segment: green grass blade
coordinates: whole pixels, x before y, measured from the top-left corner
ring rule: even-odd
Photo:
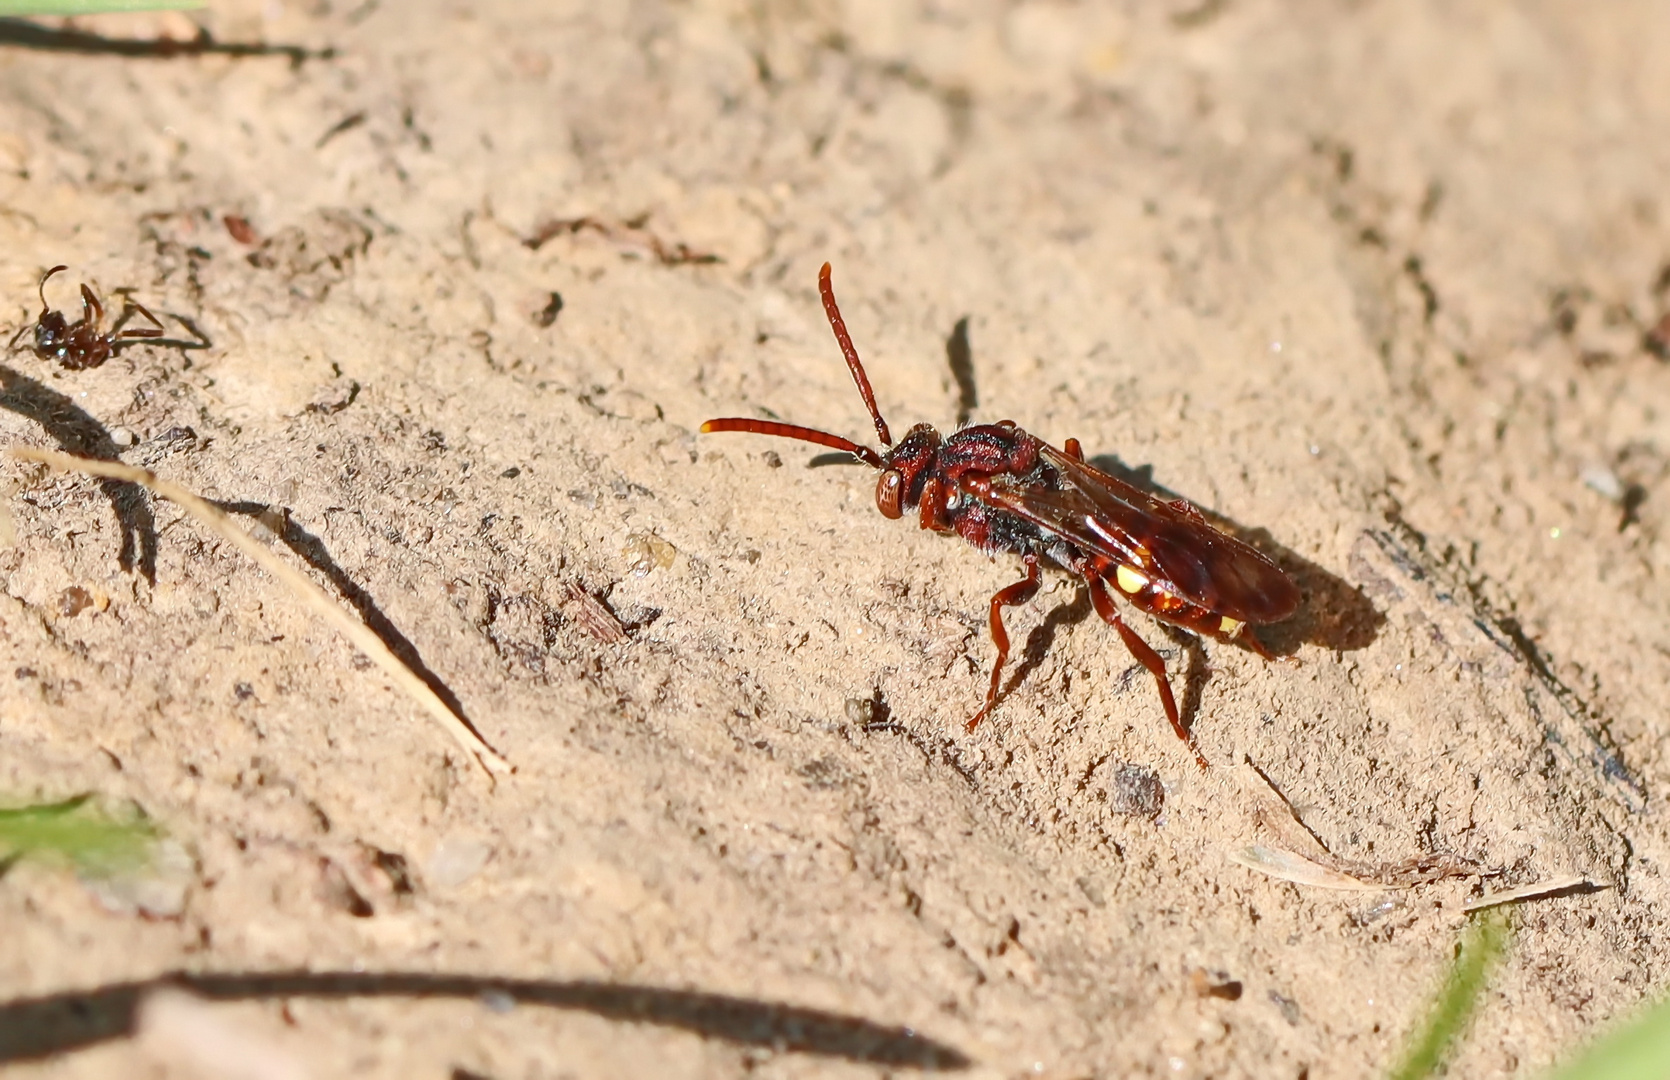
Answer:
[[[0,0],[0,17],[35,16],[62,16],[122,12],[199,9],[204,6],[204,0]]]
[[[1390,1075],[1392,1080],[1421,1080],[1434,1074],[1454,1042],[1463,1033],[1484,988],[1491,968],[1506,950],[1511,937],[1506,914],[1497,908],[1476,915],[1463,938],[1459,953],[1449,971],[1442,989],[1432,1006],[1427,1023],[1414,1039],[1404,1060]]]
[[[0,810],[0,864],[24,857],[62,859],[83,872],[102,874],[146,863],[157,831],[145,821],[118,821],[93,808],[81,809],[88,799],[83,796],[61,802]]]
[[[1670,999],[1657,1004],[1620,1029],[1597,1040],[1570,1063],[1545,1076],[1545,1080],[1664,1080],[1670,1076]]]

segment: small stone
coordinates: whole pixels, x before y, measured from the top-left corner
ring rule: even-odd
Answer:
[[[1298,1002],[1272,989],[1268,993],[1268,998],[1275,1006],[1285,1021],[1291,1026],[1298,1026],[1302,1018],[1302,1013]]]
[[[260,527],[257,531],[258,535],[263,534],[262,538],[268,542],[283,537],[288,530],[288,510],[282,506],[268,505],[255,515],[255,521]]]
[[[478,996],[479,1003],[490,1012],[500,1015],[508,1014],[513,1011],[516,1005],[516,1000],[512,995],[502,990],[486,990]]]
[[[72,586],[62,591],[58,598],[56,607],[59,614],[64,617],[74,617],[94,604],[94,598],[88,590],[79,586]]]
[[[565,305],[562,296],[558,293],[552,290],[543,305],[531,314],[532,320],[537,327],[547,328],[553,325]]]
[[[1625,487],[1614,471],[1602,465],[1598,465],[1583,469],[1581,475],[1582,483],[1611,502],[1622,502],[1625,494]]]
[[[1157,774],[1150,770],[1134,764],[1120,764],[1114,770],[1108,788],[1108,808],[1114,813],[1127,816],[1137,816],[1153,819],[1159,815],[1164,805],[1164,788]]]
[[[636,577],[644,577],[654,570],[672,567],[678,551],[671,543],[651,532],[638,531],[629,535],[621,553],[629,560],[631,572]]]
[[[344,410],[356,400],[361,388],[360,384],[354,379],[343,376],[315,391],[314,400],[307,407],[308,411],[326,415],[333,415]]]
[[[183,844],[173,838],[163,838],[155,843],[149,861],[141,866],[108,874],[83,874],[83,884],[102,906],[113,913],[142,916],[154,919],[173,919],[183,915],[190,888],[197,878],[195,861]]]
[[[478,874],[484,867],[493,853],[492,847],[484,842],[470,837],[451,836],[442,840],[430,857],[425,868],[424,879],[429,888],[436,890],[448,890],[462,886]]]

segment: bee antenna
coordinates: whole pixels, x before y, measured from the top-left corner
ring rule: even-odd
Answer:
[[[855,443],[840,436],[810,428],[773,421],[745,418],[720,418],[706,421],[700,429],[702,433],[741,432],[770,435],[811,443],[850,453],[864,463],[878,469],[886,467],[883,458],[873,449]]]
[[[828,319],[861,395],[873,419],[878,436],[884,447],[891,447],[893,443],[888,427],[877,406],[873,391],[835,300],[831,278],[831,263],[825,262],[819,273],[819,291]]]

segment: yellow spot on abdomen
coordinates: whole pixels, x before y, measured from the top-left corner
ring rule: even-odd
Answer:
[[[1126,565],[1118,565],[1116,572],[1116,581],[1119,588],[1126,593],[1135,594],[1143,590],[1149,583],[1149,579]]]
[[[1220,623],[1220,631],[1230,638],[1235,638],[1244,628],[1246,624],[1242,621],[1236,620],[1227,616],[1222,616]]]

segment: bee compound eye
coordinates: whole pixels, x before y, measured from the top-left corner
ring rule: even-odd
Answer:
[[[876,492],[876,501],[878,508],[883,515],[890,519],[898,519],[903,515],[902,498],[904,484],[901,473],[896,468],[883,471],[878,481]]]

